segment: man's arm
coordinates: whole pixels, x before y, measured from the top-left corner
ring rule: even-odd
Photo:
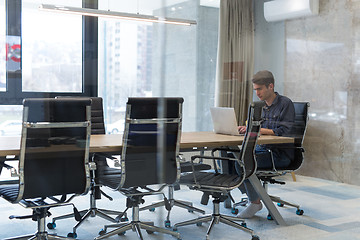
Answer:
[[[292,102],[289,102],[282,111],[281,111],[279,120],[279,124],[277,128],[273,129],[274,134],[278,136],[282,136],[285,135],[290,134],[291,129],[294,122],[295,116],[295,111],[294,106]]]
[[[275,135],[274,131],[272,129],[262,128],[260,130],[260,134],[265,135]]]

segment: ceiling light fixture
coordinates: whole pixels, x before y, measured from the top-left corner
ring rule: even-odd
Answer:
[[[182,19],[172,18],[164,18],[155,16],[138,14],[119,12],[109,11],[96,9],[84,8],[73,7],[53,5],[47,4],[41,4],[39,7],[40,10],[55,12],[60,12],[65,13],[83,15],[83,16],[104,17],[113,18],[125,20],[131,20],[149,22],[164,23],[168,24],[185,25],[189,26],[198,24],[193,20]]]

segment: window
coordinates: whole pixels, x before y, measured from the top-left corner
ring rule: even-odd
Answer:
[[[7,50],[6,39],[6,23],[5,4],[5,0],[0,0],[0,92],[2,92],[6,91],[6,61],[7,57],[6,54]]]
[[[206,5],[204,1],[166,0],[167,6],[162,6],[160,1],[139,1],[132,1],[118,0],[116,1],[99,1],[99,9],[123,12],[129,12],[150,15],[160,15],[164,10],[168,17],[196,20],[198,24],[194,26],[166,25],[164,29],[157,23],[145,23],[133,21],[123,21],[107,18],[99,18],[99,46],[98,50],[99,74],[99,96],[104,97],[105,119],[107,123],[107,131],[111,133],[121,132],[124,126],[123,122],[126,104],[128,97],[161,96],[162,91],[167,96],[184,97],[183,120],[183,131],[212,131],[212,126],[209,108],[214,105],[215,78],[218,30],[218,17],[219,11],[218,7]],[[163,29],[165,33],[165,44],[161,44],[162,38]],[[164,85],[160,80],[160,74],[164,74]],[[163,61],[164,69],[160,68]]]
[[[67,92],[71,93],[76,92],[81,93],[83,89],[82,80],[82,17],[77,15],[47,12],[39,10],[39,5],[44,2],[41,0],[23,0],[22,15],[22,88],[23,92]],[[82,7],[82,0],[57,0],[56,4],[67,6]]]
[[[11,136],[20,135],[21,131],[22,107],[21,105],[0,105],[0,113],[1,111],[0,118],[0,136]]]

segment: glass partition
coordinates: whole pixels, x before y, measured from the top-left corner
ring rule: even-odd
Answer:
[[[0,49],[0,92],[2,92],[6,91],[6,64],[7,54],[6,56],[7,51],[6,38],[6,23],[5,4],[5,0],[0,0]]]

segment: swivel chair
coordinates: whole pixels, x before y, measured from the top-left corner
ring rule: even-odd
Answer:
[[[48,234],[46,231],[46,217],[51,215],[49,211],[50,208],[64,205],[69,205],[71,200],[78,195],[86,194],[90,186],[90,172],[91,166],[88,161],[89,157],[89,150],[91,126],[90,120],[91,100],[57,99],[25,99],[23,103],[23,120],[19,161],[18,174],[15,168],[6,165],[11,171],[13,177],[18,177],[18,183],[0,186],[0,196],[14,204],[19,204],[26,208],[32,209],[32,215],[24,216],[10,216],[10,219],[25,219],[30,218],[38,223],[38,231],[33,235],[11,238],[7,240],[34,239],[40,240],[49,239],[69,239],[64,237]]]
[[[180,175],[179,156],[179,144],[181,132],[183,98],[129,98],[127,103],[125,125],[123,137],[122,153],[120,162],[121,168],[121,173],[117,176],[104,174],[99,176],[99,182],[103,185],[118,191],[127,197],[126,211],[132,207],[132,221],[128,223],[105,225],[103,229],[99,232],[99,236],[95,238],[97,240],[106,238],[116,234],[123,235],[126,231],[131,229],[137,233],[140,239],[143,239],[141,229],[145,229],[148,233],[159,232],[171,235],[180,239],[180,234],[164,228],[153,226],[154,222],[143,222],[139,220],[139,205],[144,203],[144,197],[150,195],[161,194],[165,186],[175,183]],[[158,109],[162,109],[163,114],[158,115]],[[117,228],[109,232],[107,232],[107,228]]]
[[[106,158],[116,159],[109,154],[103,153],[91,153],[89,161],[93,164],[95,164],[93,169],[91,171],[90,200],[90,205],[89,209],[78,211],[76,207],[74,207],[74,213],[72,213],[52,218],[52,222],[47,224],[48,229],[54,229],[56,226],[56,221],[59,220],[74,217],[77,222],[75,226],[73,227],[73,231],[68,233],[67,237],[76,238],[77,236],[76,229],[86,220],[90,217],[98,216],[104,219],[114,223],[127,220],[127,215],[119,211],[110,210],[106,209],[99,209],[96,205],[96,201],[101,199],[101,196],[105,196],[107,198],[112,201],[113,199],[100,189],[101,186],[98,181],[97,176],[106,172],[113,174],[120,174],[120,171],[115,169],[110,169],[107,165]],[[91,135],[105,134],[105,130],[103,108],[103,102],[101,97],[90,97],[91,101]],[[57,97],[57,99],[68,99],[72,98],[77,99],[86,99],[88,98],[61,97]],[[114,218],[109,215],[124,216],[121,218],[118,217]]]
[[[264,104],[263,102],[255,102],[250,105],[249,110],[247,130],[242,145],[240,152],[239,159],[226,157],[201,156],[197,155],[191,157],[192,161],[197,158],[201,158],[225,161],[236,161],[242,169],[242,173],[240,176],[236,173],[220,173],[216,167],[213,172],[196,171],[181,176],[180,183],[189,186],[190,189],[198,190],[203,192],[202,204],[207,204],[210,195],[213,199],[213,213],[210,215],[191,220],[185,221],[180,223],[176,223],[173,228],[176,232],[178,227],[193,224],[200,226],[203,222],[211,221],[210,225],[207,231],[206,239],[209,239],[211,231],[214,225],[220,222],[245,231],[252,235],[252,240],[257,240],[260,238],[255,235],[253,230],[247,228],[244,220],[239,218],[220,214],[220,202],[224,202],[228,197],[229,192],[233,189],[239,187],[245,179],[255,173],[256,169],[256,162],[254,158],[254,152],[260,129],[262,108]],[[213,149],[213,153],[219,149]],[[240,220],[241,224],[235,222]]]
[[[307,127],[308,119],[309,121],[308,113],[308,109],[310,105],[308,102],[294,102],[295,112],[295,119],[292,130],[291,136],[295,138],[293,146],[288,146],[282,147],[283,148],[291,151],[293,157],[289,166],[285,167],[275,167],[275,166],[271,149],[268,153],[272,160],[272,169],[258,168],[256,174],[261,181],[263,182],[263,186],[267,189],[268,184],[280,184],[282,185],[286,183],[275,179],[276,177],[284,175],[287,173],[293,172],[300,168],[303,162],[304,157],[303,154],[304,153],[303,142]],[[283,200],[279,197],[270,195],[270,199],[274,202],[276,202],[278,206],[282,207],[286,205],[297,208],[296,213],[298,215],[303,215],[304,211],[300,207],[300,205],[289,202]],[[267,218],[272,221],[272,216],[269,214]],[[280,148],[282,146],[276,146],[276,148]]]

